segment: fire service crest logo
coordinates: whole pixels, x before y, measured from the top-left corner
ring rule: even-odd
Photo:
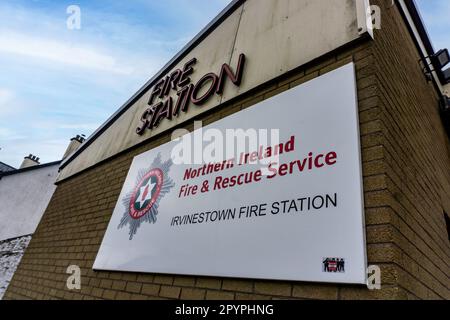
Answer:
[[[142,222],[156,223],[157,219],[158,209],[160,200],[176,185],[168,175],[170,168],[173,163],[171,159],[165,162],[161,162],[161,154],[159,153],[149,168],[139,170],[134,189],[123,198],[122,202],[126,209],[118,227],[119,229],[127,225],[130,226],[129,237],[130,241],[136,233]]]

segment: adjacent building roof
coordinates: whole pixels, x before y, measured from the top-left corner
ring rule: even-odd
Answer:
[[[16,170],[15,168],[4,163],[0,161],[0,175],[5,172],[7,172],[11,171]]]

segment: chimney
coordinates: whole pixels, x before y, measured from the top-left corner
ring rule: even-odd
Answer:
[[[20,167],[20,169],[21,169],[38,165],[40,164],[39,159],[39,158],[31,154],[30,155],[25,157]]]
[[[77,149],[85,140],[85,136],[82,134],[83,135],[78,135],[72,138],[71,137],[71,141],[66,150],[62,159],[64,159]]]

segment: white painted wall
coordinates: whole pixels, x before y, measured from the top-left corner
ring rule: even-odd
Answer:
[[[54,184],[57,175],[59,164],[55,165],[31,170],[0,178],[0,241],[34,233],[37,226],[56,188]]]

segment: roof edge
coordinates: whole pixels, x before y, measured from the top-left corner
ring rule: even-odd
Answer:
[[[43,164],[39,165],[32,166],[20,169],[16,169],[14,170],[1,173],[0,174],[0,179],[3,177],[21,173],[30,171],[47,167],[55,165],[59,165],[61,162],[61,160],[57,161],[56,161]]]
[[[429,57],[435,54],[435,51],[431,41],[424,22],[418,9],[417,3],[413,0],[397,0],[398,7],[406,25],[421,58],[424,63],[424,67],[432,76],[431,82],[437,91],[441,96],[444,92],[443,86],[445,85],[440,78],[437,72],[430,67],[432,63]]]

